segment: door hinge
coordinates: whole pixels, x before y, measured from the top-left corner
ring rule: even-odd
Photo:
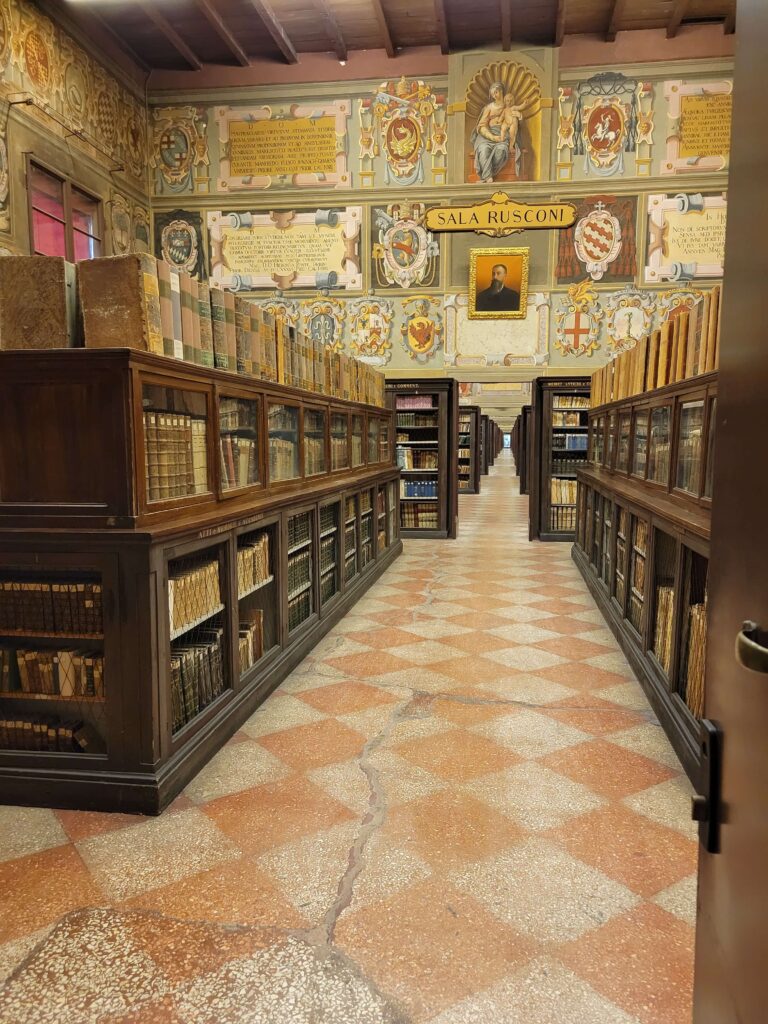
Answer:
[[[721,777],[721,757],[722,733],[716,724],[707,718],[700,722],[699,744],[700,754],[700,770],[698,791],[692,797],[692,817],[699,825],[699,842],[706,852],[715,854],[720,852],[721,799],[720,795]]]

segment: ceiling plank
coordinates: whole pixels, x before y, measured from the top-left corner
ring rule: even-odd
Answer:
[[[557,47],[562,46],[565,34],[566,0],[558,0],[558,2],[555,25],[554,44]]]
[[[676,35],[688,8],[690,0],[676,0],[671,12],[669,21],[667,27],[666,34],[667,38],[674,38]]]
[[[511,50],[512,30],[512,17],[511,0],[500,0],[501,18],[501,31],[502,47],[505,52]]]
[[[608,26],[606,30],[606,40],[610,42],[615,41],[619,26],[627,5],[627,0],[612,0],[609,18]]]
[[[314,0],[314,5],[320,12],[323,19],[326,32],[329,37],[339,62],[348,60],[348,49],[335,16],[329,6],[326,0]]]
[[[288,64],[298,64],[298,55],[292,43],[267,0],[250,0],[251,6],[255,9],[273,40]]]
[[[148,0],[139,0],[138,5],[152,22],[190,66],[194,70],[198,71],[202,69],[202,62],[161,13],[157,10],[156,5]]]
[[[447,55],[450,51],[450,43],[448,34],[447,23],[444,0],[434,0],[434,11],[437,29],[438,39],[442,53]]]
[[[723,28],[725,34],[732,34],[735,32],[736,22],[736,6],[735,3],[731,9],[726,15],[724,19]]]
[[[250,60],[210,0],[196,0],[196,4],[208,23],[239,64],[244,67],[249,66]]]
[[[372,0],[374,11],[377,19],[387,55],[393,59],[396,55],[396,51],[393,42],[390,29],[381,0]]]

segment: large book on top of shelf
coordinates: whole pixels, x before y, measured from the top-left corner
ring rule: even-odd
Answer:
[[[533,384],[530,449],[531,461],[527,469],[530,488],[529,517],[529,536],[531,540],[574,540],[576,525],[576,473],[587,457],[590,397],[590,377],[539,377]]]
[[[454,379],[392,379],[386,382],[386,401],[394,416],[396,461],[401,470],[400,493],[400,528],[403,536],[420,537],[456,538],[458,525],[458,478],[456,453],[458,445],[458,385]]]
[[[151,813],[162,810],[267,696],[400,553],[398,478],[391,441],[393,415],[387,410],[132,350],[58,350],[47,352],[0,352],[0,423],[7,442],[0,447],[0,802]]]
[[[476,494],[480,492],[480,407],[472,405],[459,405],[457,461],[458,465],[458,479],[459,493]]]

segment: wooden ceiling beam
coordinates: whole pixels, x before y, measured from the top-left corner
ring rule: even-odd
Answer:
[[[250,0],[250,4],[256,11],[266,28],[273,41],[280,51],[286,62],[290,64],[298,64],[298,55],[292,43],[267,0]]]
[[[250,61],[244,50],[243,50],[215,7],[211,0],[196,0],[196,4],[208,23],[239,64],[244,67],[249,66]]]
[[[198,71],[202,69],[202,62],[183,39],[179,35],[167,19],[157,9],[157,5],[149,0],[139,0],[138,5],[146,15],[190,66],[194,70]]]
[[[327,34],[332,44],[333,49],[339,61],[346,61],[348,58],[348,49],[337,21],[326,0],[314,0],[315,7],[318,9],[322,16]]]
[[[450,42],[448,32],[446,14],[444,0],[434,0],[434,12],[437,30],[438,41],[443,54],[448,54],[450,51]]]
[[[377,19],[387,55],[393,59],[396,55],[396,50],[393,43],[391,32],[381,0],[372,0],[375,15]]]
[[[567,0],[558,0],[555,25],[554,44],[557,47],[561,47],[564,41],[565,29],[566,5]]]
[[[612,0],[608,25],[606,31],[606,41],[613,42],[616,38],[617,33],[619,30],[619,26],[626,8],[627,0]]]
[[[511,0],[500,0],[501,26],[501,35],[502,47],[505,52],[511,50],[512,32],[512,13]]]
[[[676,0],[671,12],[669,21],[667,27],[666,34],[667,38],[674,38],[676,35],[686,13],[689,5],[690,0]]]

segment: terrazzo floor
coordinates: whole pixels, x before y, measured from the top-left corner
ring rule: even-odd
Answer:
[[[697,854],[688,782],[563,544],[527,543],[527,499],[519,497],[510,456],[504,452],[477,496],[461,497],[459,541],[405,541],[405,553],[159,818],[0,807],[0,1017],[0,1024],[652,1024],[690,1024]]]

